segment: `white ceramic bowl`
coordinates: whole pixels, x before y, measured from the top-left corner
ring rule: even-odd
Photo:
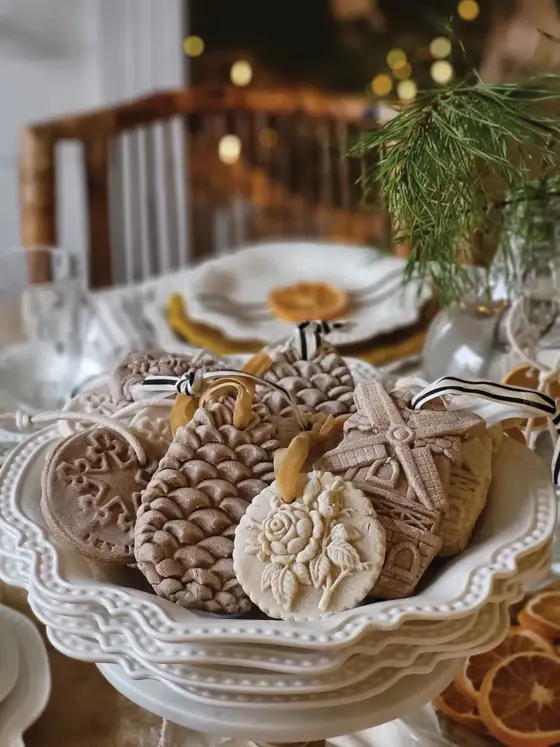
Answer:
[[[30,556],[33,567],[32,584],[59,602],[61,611],[78,610],[82,614],[118,616],[118,627],[138,649],[155,658],[171,644],[178,658],[194,643],[249,643],[327,650],[342,648],[375,630],[395,630],[406,621],[463,617],[482,607],[489,599],[495,578],[514,578],[520,559],[548,543],[555,528],[556,499],[546,465],[527,448],[508,440],[497,459],[487,506],[468,549],[429,577],[415,597],[365,605],[314,623],[296,623],[271,620],[225,619],[193,613],[147,593],[116,584],[108,578],[103,578],[74,552],[55,547],[46,533],[40,506],[40,477],[46,451],[58,440],[58,431],[52,427],[32,436],[17,447],[7,459],[0,476],[0,530],[14,535],[17,547],[16,559]]]

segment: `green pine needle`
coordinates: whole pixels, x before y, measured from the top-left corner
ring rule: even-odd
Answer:
[[[378,157],[366,168],[361,180],[365,195],[378,186],[398,231],[398,242],[411,242],[413,249],[407,268],[407,277],[415,276],[432,283],[445,304],[460,297],[465,273],[462,257],[472,244],[474,235],[483,236],[491,230],[490,207],[508,192],[522,188],[534,179],[536,165],[548,170],[558,167],[559,157],[552,145],[560,141],[560,122],[544,115],[541,110],[546,102],[560,97],[556,91],[540,87],[525,87],[515,84],[487,85],[479,82],[474,85],[462,83],[422,94],[413,105],[403,109],[388,123],[362,136],[348,154],[357,157],[373,153]]]

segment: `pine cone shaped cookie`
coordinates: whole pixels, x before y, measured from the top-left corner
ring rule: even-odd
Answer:
[[[248,611],[251,605],[234,575],[232,556],[235,530],[252,499],[274,481],[273,455],[279,446],[275,427],[265,406],[256,403],[249,427],[240,430],[233,425],[234,398],[224,397],[221,401],[208,403],[197,410],[191,422],[178,430],[169,449],[143,495],[135,527],[135,555],[138,565],[158,595],[185,607],[215,613],[238,614]]]
[[[148,376],[181,376],[186,373],[193,367],[204,372],[222,369],[224,365],[204,350],[191,355],[185,355],[169,353],[161,350],[150,350],[148,351],[134,351],[128,354],[115,370],[110,385],[111,395],[115,404],[120,406],[133,401],[132,387],[140,383]]]
[[[328,343],[323,343],[310,361],[302,359],[296,347],[291,343],[270,352],[272,364],[262,378],[277,384],[288,390],[297,400],[298,404],[303,411],[310,412],[315,411],[336,416],[354,412],[355,408],[353,395],[355,386],[351,372],[344,361]],[[286,415],[291,411],[284,397],[276,391],[260,386],[256,394],[258,401],[264,402],[272,413]]]

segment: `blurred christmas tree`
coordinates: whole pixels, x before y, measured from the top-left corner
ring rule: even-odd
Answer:
[[[420,88],[432,85],[430,66],[433,61],[429,48],[432,39],[445,33],[449,18],[457,14],[457,0],[323,0],[280,0],[276,2],[257,0],[193,0],[190,4],[190,31],[204,38],[207,54],[229,50],[246,50],[262,66],[279,78],[287,82],[315,84],[331,90],[360,92],[367,88],[375,75],[388,70],[386,60],[389,51],[396,47],[405,51],[412,66],[412,73]],[[474,65],[478,63],[494,0],[486,0],[479,3],[479,14],[475,21],[460,23],[459,31]],[[196,83],[203,83],[203,65],[192,64],[191,79]],[[457,76],[462,76],[464,61],[460,55],[453,61]]]

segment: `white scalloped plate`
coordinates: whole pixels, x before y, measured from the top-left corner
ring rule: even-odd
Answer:
[[[5,700],[13,689],[17,681],[19,669],[19,659],[16,641],[12,632],[12,624],[5,614],[7,607],[0,605],[0,704]]]
[[[415,711],[428,700],[433,699],[447,685],[460,669],[461,663],[453,660],[443,662],[428,674],[406,676],[394,686],[375,698],[336,709],[308,709],[294,712],[229,709],[222,707],[201,706],[160,682],[153,680],[134,680],[122,666],[114,664],[102,664],[98,667],[107,680],[120,692],[142,707],[173,722],[201,732],[249,740],[274,742],[280,740],[293,742],[323,739],[364,729],[393,720],[401,714]]]
[[[65,635],[63,640],[76,640],[84,636],[88,639],[89,657],[97,661],[130,657],[143,666],[146,676],[157,676],[164,681],[172,680],[179,685],[199,684],[204,679],[206,688],[231,690],[240,679],[232,667],[243,668],[244,674],[238,689],[247,690],[247,681],[254,690],[264,687],[269,693],[279,682],[282,690],[322,690],[320,675],[327,676],[328,687],[340,687],[368,676],[381,667],[392,666],[407,666],[414,656],[425,651],[460,651],[465,642],[458,641],[468,633],[472,636],[478,617],[477,613],[457,620],[442,620],[437,623],[408,623],[394,633],[374,634],[366,637],[355,646],[344,650],[337,656],[333,653],[320,655],[275,647],[265,656],[264,648],[257,654],[253,645],[214,647],[190,647],[187,660],[177,660],[177,654],[185,649],[171,646],[161,649],[156,661],[137,649],[120,627],[118,617],[101,619],[88,608],[78,617],[72,606],[47,599],[32,586],[29,601],[38,618],[59,633],[71,634],[71,639]],[[549,565],[549,547],[523,559],[515,582],[499,580],[495,584],[492,602],[509,600],[516,591],[516,587],[545,573]],[[416,637],[417,645],[407,639],[406,628],[411,628],[411,638]],[[267,677],[261,670],[277,671],[274,678]],[[78,648],[71,655],[81,659],[84,651]],[[206,665],[220,663],[219,672],[213,671]],[[344,663],[353,656],[349,672]],[[202,670],[208,677],[201,679],[201,662],[205,665]],[[334,679],[331,675],[337,666],[339,671]],[[295,674],[299,679],[287,678],[286,674]],[[260,675],[252,676],[254,669],[260,669]],[[314,658],[319,659],[319,666],[314,667]],[[5,570],[0,565],[0,575],[5,575]],[[301,665],[297,670],[298,658]],[[235,657],[230,653],[233,648]]]
[[[20,666],[17,679],[14,687],[6,698],[0,705],[0,746],[5,747],[24,747],[23,734],[38,718],[47,704],[51,688],[50,669],[47,651],[39,633],[31,621],[21,614],[3,606],[0,611],[0,621],[8,625],[16,642]]]
[[[294,324],[276,318],[266,310],[267,295],[272,289],[304,281],[327,281],[352,293],[361,293],[375,285],[379,287],[374,295],[380,298],[389,283],[395,288],[379,303],[357,302],[348,317],[353,323],[352,328],[333,332],[330,338],[335,345],[353,344],[417,322],[423,304],[431,295],[429,288],[419,289],[415,282],[401,287],[397,275],[404,270],[405,260],[366,247],[293,241],[255,245],[206,262],[196,267],[160,279],[156,292],[156,304],[148,309],[149,318],[161,315],[171,293],[178,292],[188,299],[190,318],[220,329],[231,340],[261,339],[266,344],[290,335]],[[244,303],[262,303],[262,311],[255,315],[238,314],[239,305]],[[233,305],[218,310],[202,298],[202,294],[218,294],[222,301]]]
[[[296,676],[247,671],[244,667],[190,667],[188,677],[185,666],[155,664],[134,653],[134,661],[142,667],[135,675],[153,677],[179,688],[201,702],[228,702],[230,706],[240,707],[244,704],[270,704],[274,707],[280,707],[280,703],[289,703],[291,707],[301,707],[316,700],[330,704],[339,703],[338,698],[351,698],[361,693],[380,692],[388,678],[395,677],[398,669],[402,677],[421,656],[424,667],[430,654],[437,662],[444,658],[457,658],[484,650],[490,637],[492,643],[506,626],[508,608],[523,597],[520,584],[511,583],[504,588],[501,601],[492,602],[466,620],[463,631],[458,631],[455,639],[422,647],[392,646],[380,656],[352,655],[338,672]],[[101,646],[99,637],[90,635],[78,625],[76,620],[67,618],[43,607],[38,609],[36,599],[34,610],[51,631],[50,635],[55,645],[68,655],[98,662],[103,661],[127,658],[122,645]]]
[[[132,638],[173,642],[183,645],[195,642],[250,642],[309,648],[344,647],[373,629],[393,630],[407,620],[427,620],[445,617],[462,617],[483,606],[488,601],[494,579],[514,577],[519,559],[546,544],[555,530],[556,498],[546,465],[526,448],[509,440],[495,462],[495,474],[484,515],[469,547],[461,556],[450,561],[438,575],[434,575],[419,593],[408,599],[369,604],[312,624],[268,620],[222,619],[193,613],[146,593],[93,579],[91,568],[74,553],[56,548],[46,534],[40,509],[40,478],[45,452],[57,438],[57,429],[51,428],[32,436],[14,449],[0,472],[0,527],[16,537],[16,558],[29,556],[32,562],[32,583],[61,602],[92,605],[92,611],[101,606],[113,614],[118,613],[120,623]]]
[[[218,693],[210,690],[206,687],[183,687],[157,676],[143,668],[141,663],[123,657],[107,655],[103,661],[116,663],[123,667],[129,677],[136,679],[154,678],[164,683],[171,690],[194,703],[194,707],[206,706],[249,711],[284,711],[287,719],[290,713],[312,709],[325,709],[330,713],[332,709],[351,706],[363,700],[370,700],[381,695],[400,680],[415,674],[427,674],[435,669],[443,660],[457,660],[457,652],[443,651],[417,654],[404,668],[383,667],[366,679],[350,686],[313,694],[277,695],[260,694]],[[477,644],[464,649],[460,657],[492,649],[504,638],[509,627],[509,601],[491,606],[485,617],[486,633],[477,639]],[[48,628],[49,639],[58,650],[75,658],[78,652],[80,659],[98,661],[96,644],[79,633],[73,634]],[[522,590],[518,588],[515,599],[522,599]]]

